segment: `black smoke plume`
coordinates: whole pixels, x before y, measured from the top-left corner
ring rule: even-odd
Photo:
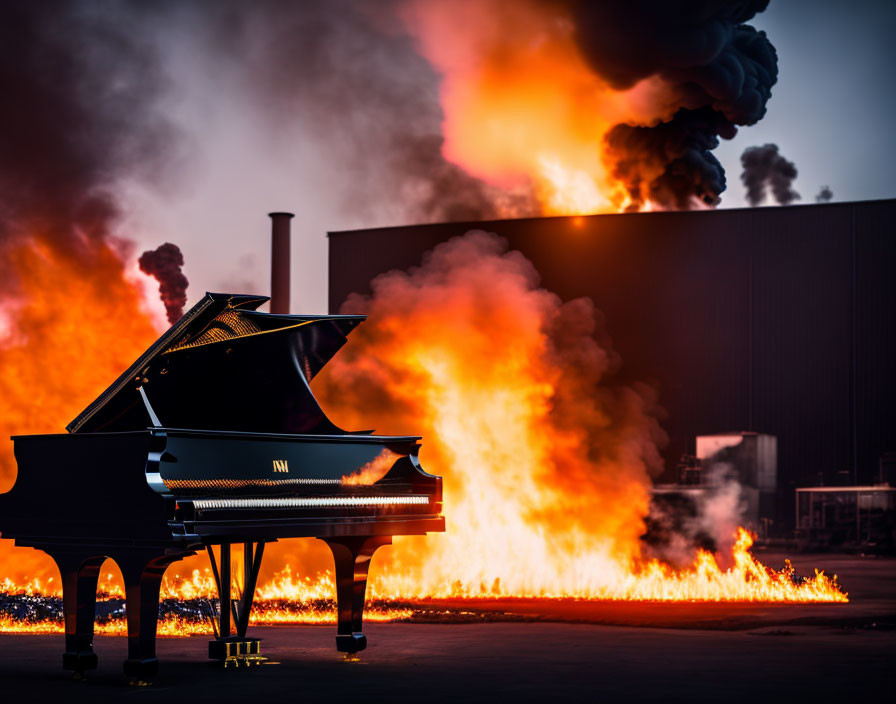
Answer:
[[[719,0],[695,3],[670,2],[666,0],[613,0],[590,3],[583,0],[574,4],[579,44],[595,71],[617,89],[628,89],[644,78],[659,77],[668,87],[678,108],[670,118],[651,126],[617,125],[605,137],[613,172],[627,187],[633,209],[639,208],[648,199],[664,208],[688,208],[696,200],[713,206],[726,186],[724,169],[711,152],[718,144],[719,137],[729,139],[736,134],[738,125],[752,125],[763,117],[777,76],[777,54],[764,33],[744,23],[766,8],[769,0]]]
[[[773,143],[747,148],[740,157],[743,168],[741,179],[747,189],[746,198],[751,206],[757,206],[765,200],[769,191],[777,204],[786,205],[801,197],[791,186],[798,173],[794,164],[779,154],[779,147]]]
[[[817,203],[825,203],[831,201],[833,197],[833,193],[830,187],[826,185],[824,185],[815,197]]]
[[[186,291],[189,283],[182,271],[184,260],[183,254],[176,244],[164,243],[154,250],[145,251],[139,258],[138,263],[141,271],[155,278],[159,283],[159,291],[161,299],[165,306],[169,323],[174,324],[183,314],[183,310],[187,300]]]

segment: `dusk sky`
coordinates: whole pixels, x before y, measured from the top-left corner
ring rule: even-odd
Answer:
[[[399,118],[415,131],[438,123],[438,76],[423,58],[385,61],[338,35],[325,37],[322,66],[285,67],[265,76],[265,40],[258,40],[247,3],[239,43],[212,36],[200,12],[171,5],[163,22],[125,18],[139,39],[161,50],[166,77],[156,104],[160,115],[174,124],[175,138],[163,164],[153,173],[130,174],[115,183],[127,216],[121,234],[136,240],[141,251],[171,240],[184,250],[190,306],[207,290],[268,291],[269,210],[294,211],[292,312],[326,311],[326,231],[417,222],[420,216],[406,206],[407,193],[393,192],[380,172],[384,157],[378,145],[384,134],[378,121]],[[714,151],[726,170],[727,184],[720,207],[745,207],[739,157],[746,147],[773,142],[800,171],[793,187],[802,195],[799,203],[812,203],[823,185],[831,187],[834,201],[896,197],[895,140],[891,125],[894,108],[892,69],[896,64],[896,3],[862,0],[847,3],[804,0],[772,0],[770,8],[749,23],[766,32],[777,51],[779,72],[765,118]],[[395,92],[413,91],[415,97],[406,114],[378,104],[392,99],[390,95],[355,96],[341,110],[313,73],[327,70],[328,61],[361,61],[370,72],[381,62]],[[392,17],[385,32],[401,36],[403,29]],[[295,13],[306,12],[307,4],[295,3]],[[367,122],[368,99],[374,118]],[[282,89],[282,101],[269,97]]]

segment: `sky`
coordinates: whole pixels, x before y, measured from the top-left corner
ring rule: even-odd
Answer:
[[[256,79],[258,45],[242,44],[257,52],[210,58],[200,50],[203,27],[194,14],[186,14],[161,37],[168,83],[157,108],[174,124],[179,135],[167,167],[155,178],[125,178],[117,186],[125,214],[121,233],[137,241],[141,251],[171,240],[184,250],[190,306],[207,290],[267,293],[269,286],[269,211],[294,211],[292,313],[321,313],[327,310],[327,231],[410,223],[420,217],[401,208],[401,193],[392,193],[381,175],[374,143],[381,137],[378,127],[345,115],[333,115],[334,130],[322,131],[307,91],[291,95],[293,77],[286,73],[276,77],[285,98],[275,111],[261,108],[249,87]],[[773,142],[800,171],[794,185],[804,203],[812,203],[823,185],[831,187],[834,201],[896,198],[896,142],[891,125],[894,112],[893,70],[896,65],[896,3],[867,0],[840,1],[772,0],[770,8],[750,22],[767,33],[778,53],[779,76],[764,119],[721,145],[715,152],[725,168],[728,185],[719,208],[746,206],[739,158],[745,147]],[[430,102],[439,89],[435,70],[416,64],[407,69],[419,86],[420,76],[431,77],[423,91]],[[439,118],[409,114],[409,124]],[[343,49],[335,36],[334,51]]]

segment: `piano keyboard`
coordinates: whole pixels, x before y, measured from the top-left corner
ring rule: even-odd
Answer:
[[[406,495],[404,496],[378,496],[362,497],[358,496],[342,497],[273,498],[237,498],[199,499],[192,502],[195,508],[200,510],[213,509],[298,508],[356,507],[399,505],[428,504],[431,497],[423,495]]]

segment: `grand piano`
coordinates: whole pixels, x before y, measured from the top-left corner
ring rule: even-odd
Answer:
[[[441,478],[424,472],[418,461],[419,438],[344,431],[328,420],[308,385],[365,316],[346,315],[316,316],[267,314],[256,310],[267,297],[208,293],[67,427],[68,433],[13,437],[18,476],[12,490],[0,496],[0,534],[19,545],[42,549],[54,559],[62,576],[65,637],[63,667],[80,674],[98,665],[92,646],[98,573],[104,560],[112,557],[123,572],[129,649],[124,672],[135,680],[149,681],[158,671],[155,646],[161,580],[168,565],[198,551],[207,551],[219,591],[214,640],[209,643],[209,657],[227,664],[249,664],[261,659],[259,641],[246,635],[265,544],[286,537],[313,537],[325,540],[334,555],[337,605],[337,650],[352,656],[366,647],[362,618],[369,562],[376,548],[390,543],[392,536],[444,531]],[[242,589],[239,598],[231,594],[231,545],[243,543]]]

